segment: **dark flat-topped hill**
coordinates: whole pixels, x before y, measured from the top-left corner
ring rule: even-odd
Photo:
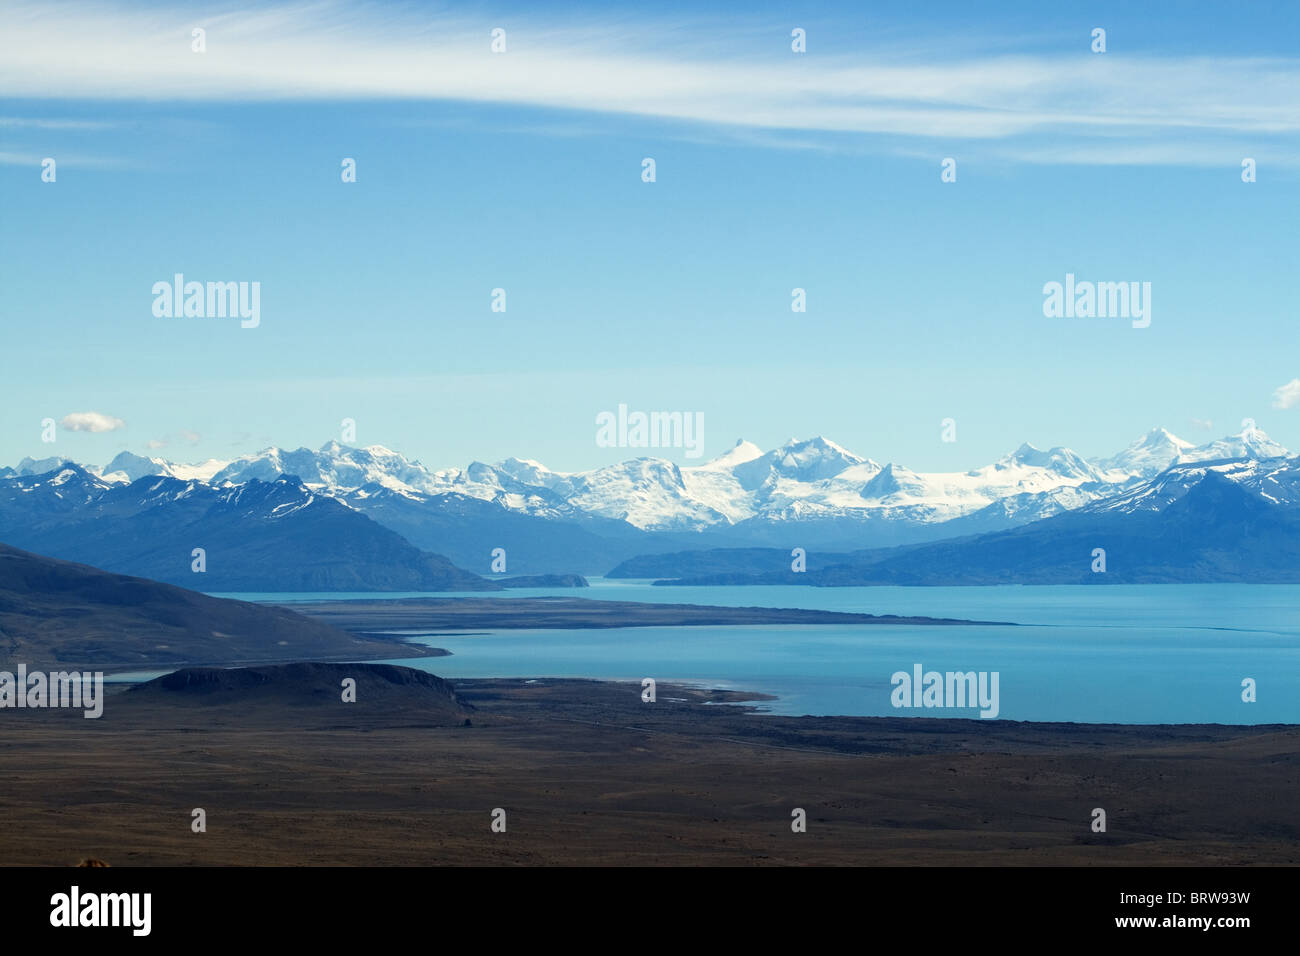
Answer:
[[[285,664],[224,669],[211,667],[185,668],[134,687],[112,702],[115,708],[124,704],[133,707],[150,704],[230,708],[245,714],[258,707],[310,709],[341,723],[360,717],[404,720],[417,716],[425,720],[440,716],[458,724],[473,708],[458,699],[452,684],[430,673],[407,667],[381,664],[298,662]],[[343,682],[348,678],[355,682],[355,700],[343,701]]]

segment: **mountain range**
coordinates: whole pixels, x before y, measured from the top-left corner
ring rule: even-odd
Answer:
[[[692,576],[682,565],[668,575],[653,556],[744,549],[760,554],[799,546],[819,554],[871,552],[876,558],[894,549],[1007,532],[1070,513],[1101,521],[1105,515],[1166,508],[1209,472],[1286,510],[1296,469],[1288,451],[1255,428],[1198,447],[1157,427],[1109,458],[1086,459],[1063,446],[1042,450],[1026,443],[989,465],[963,472],[925,473],[860,456],[823,437],[791,441],[767,452],[744,440],[713,461],[689,467],[645,456],[582,472],[557,472],[526,458],[436,471],[383,447],[354,448],[331,441],[317,451],[272,449],[230,461],[183,464],[123,452],[103,467],[77,465],[59,458],[25,459],[12,469],[0,469],[0,540],[54,556],[191,586],[190,550],[203,546],[209,555],[205,590],[464,590],[497,588],[493,551],[503,548],[509,574],[610,573],[628,577],[630,560],[654,577]],[[695,561],[697,575],[760,573],[734,554],[721,566]]]
[[[1247,462],[1239,459],[1175,465],[1129,492],[1009,530],[898,547],[846,552],[808,552],[805,571],[793,571],[790,552],[780,549],[725,549],[638,556],[608,572],[611,578],[653,578],[657,584],[702,586],[791,584],[821,586],[1174,583],[1300,583],[1300,465],[1295,458]]]

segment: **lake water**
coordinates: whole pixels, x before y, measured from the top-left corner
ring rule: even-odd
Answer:
[[[1300,723],[1300,585],[1136,585],[960,588],[652,587],[646,582],[593,580],[589,589],[551,589],[467,594],[476,597],[568,596],[594,599],[802,608],[1004,621],[1025,626],[827,626],[655,627],[597,630],[524,630],[455,635],[405,635],[410,639],[452,651],[452,658],[394,660],[448,677],[580,677],[635,681],[628,694],[639,694],[642,677],[761,691],[779,697],[763,707],[779,714],[978,717],[974,709],[893,708],[891,674],[921,665],[925,671],[998,672],[999,718],[1018,720],[1138,723]],[[335,594],[221,594],[242,599],[284,602],[307,599],[432,597],[428,594]],[[1242,702],[1242,680],[1257,682],[1257,703]]]

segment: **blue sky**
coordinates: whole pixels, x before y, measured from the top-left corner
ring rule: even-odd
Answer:
[[[1002,5],[665,5],[613,15],[593,5],[274,4],[200,18],[167,5],[14,4],[0,46],[0,250],[4,281],[0,462],[53,454],[102,463],[122,448],[187,461],[337,440],[343,417],[357,420],[357,444],[384,444],[439,468],[519,454],[564,470],[592,467],[639,452],[596,446],[595,415],[618,407],[703,412],[707,458],[743,437],[769,448],[792,436],[825,435],[864,455],[926,471],[977,467],[1027,441],[1108,455],[1156,424],[1199,443],[1237,430],[1246,416],[1291,449],[1300,449],[1300,406],[1281,408],[1274,391],[1300,376],[1296,344],[1297,204],[1300,194],[1300,17],[1294,4]],[[237,320],[155,318],[151,286],[179,271],[189,279],[261,282],[261,326],[242,330]],[[1151,282],[1152,321],[1044,318],[1042,286],[1070,272],[1085,280]],[[54,446],[40,443],[40,420],[91,410],[125,423],[103,433],[61,431]],[[207,53],[190,52],[191,27],[206,28]],[[507,52],[491,54],[489,30],[506,28]],[[357,183],[340,182],[341,158],[357,159]],[[957,419],[958,442],[940,442],[940,420]],[[807,53],[790,52],[791,28],[807,30]],[[1241,182],[1241,158],[1257,159],[1258,182]],[[1092,28],[1107,29],[1107,53],[1090,52]],[[792,288],[807,289],[808,312],[791,313]],[[939,181],[943,158],[957,159],[957,183]],[[41,182],[41,158],[57,159],[57,182]],[[507,312],[490,311],[492,289],[506,289]],[[655,158],[657,182],[641,182],[642,158]]]

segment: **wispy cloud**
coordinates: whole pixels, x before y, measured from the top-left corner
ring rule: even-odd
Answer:
[[[80,167],[114,169],[136,168],[139,164],[113,157],[97,156],[80,153],[72,153],[62,150],[53,150],[55,158],[61,167]],[[38,152],[21,153],[5,151],[0,151],[0,165],[40,167],[41,162],[50,154]]]
[[[100,433],[118,430],[126,427],[126,423],[122,420],[112,416],[92,411],[67,414],[59,423],[59,427],[66,431]]]
[[[743,130],[867,134],[932,141],[1042,139],[1029,161],[1200,164],[1220,155],[1241,157],[1220,144],[1224,138],[1260,143],[1276,137],[1292,145],[1300,130],[1300,60],[1220,57],[1169,57],[1042,53],[978,55],[965,38],[900,52],[896,41],[852,55],[791,54],[786,40],[754,43],[752,30],[701,30],[648,17],[564,26],[529,14],[473,21],[408,6],[390,8],[348,2],[296,3],[198,16],[180,8],[130,8],[94,2],[72,5],[19,1],[9,4],[0,45],[0,86],[10,96],[43,98],[214,100],[405,98],[464,101],[655,117]],[[489,30],[507,28],[507,53],[490,53]],[[191,52],[191,29],[206,29],[206,53]]]
[[[117,124],[104,121],[54,119],[23,117],[8,117],[0,116],[0,129],[32,129],[62,131],[96,131],[114,128]]]
[[[1279,409],[1288,409],[1300,404],[1300,377],[1277,388],[1273,394],[1273,407]]]
[[[173,442],[179,440],[191,445],[196,445],[200,442],[202,437],[200,433],[187,429],[181,429],[175,437],[170,434],[165,435],[160,439],[150,439],[147,443],[147,447],[152,450],[156,450],[170,446]]]

